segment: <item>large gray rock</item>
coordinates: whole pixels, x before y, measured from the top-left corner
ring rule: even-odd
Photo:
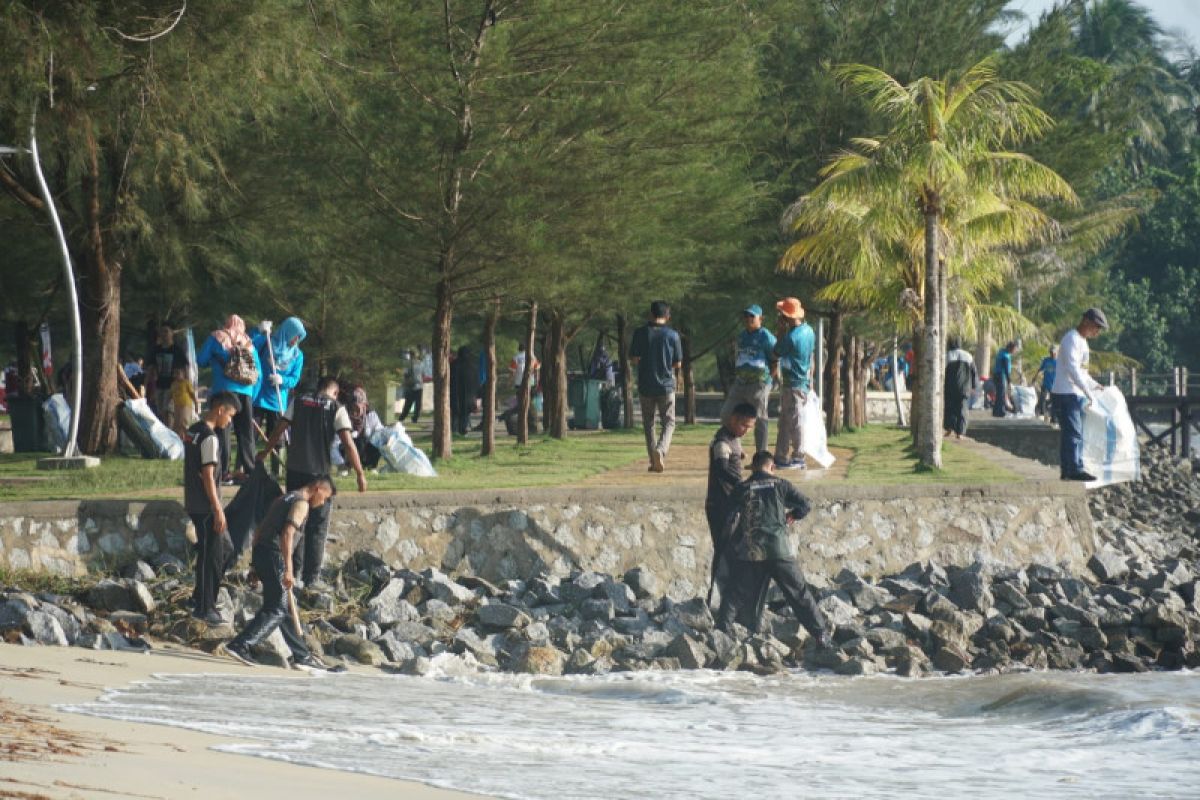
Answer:
[[[106,578],[98,582],[87,591],[86,596],[87,605],[95,609],[108,611],[127,610],[131,611],[139,610],[135,600],[131,597],[128,589],[123,582]]]
[[[374,640],[381,649],[388,661],[396,663],[403,664],[420,656],[426,655],[424,649],[413,643],[400,640],[391,630]]]
[[[993,606],[994,600],[986,579],[979,564],[970,568],[954,570],[951,576],[951,584],[949,594],[949,599],[962,610],[983,613]]]
[[[133,579],[145,582],[154,580],[157,576],[153,568],[144,561],[138,560],[124,566],[120,572],[121,576],[128,579]]]
[[[702,633],[713,629],[715,623],[710,608],[703,598],[694,598],[683,603],[676,604],[669,613],[670,617],[692,630]]]
[[[1000,602],[1007,603],[1013,610],[1025,609],[1033,606],[1023,592],[1015,584],[1008,582],[996,582],[992,588],[995,600]]]
[[[700,641],[685,634],[675,638],[662,653],[663,656],[675,658],[683,669],[702,669],[715,655]]]
[[[623,578],[623,582],[630,587],[638,599],[656,598],[662,595],[661,584],[656,575],[646,567],[638,566],[626,572]]]
[[[943,672],[956,673],[965,670],[970,663],[970,659],[965,650],[953,644],[948,644],[941,647],[935,652],[932,658],[932,665]]]
[[[331,649],[335,654],[350,657],[363,664],[371,666],[379,666],[388,660],[379,645],[356,634],[346,634],[334,640],[331,644]]]
[[[147,614],[153,614],[156,609],[156,603],[152,594],[146,585],[139,580],[130,580],[128,586],[129,594],[135,606],[135,610]]]
[[[851,604],[832,594],[820,600],[818,604],[831,626],[846,625],[854,624],[859,614],[858,610]]]
[[[566,663],[566,655],[552,646],[541,646],[531,645],[519,649],[514,655],[511,667],[514,672],[557,676],[563,674]]]
[[[563,602],[579,605],[585,600],[592,597],[595,589],[606,581],[605,577],[591,571],[585,571],[570,581],[562,583],[557,590]]]
[[[475,599],[475,593],[463,586],[435,568],[429,568],[422,573],[424,580],[424,587],[431,596],[449,605],[461,605]]]
[[[69,646],[68,638],[58,620],[50,614],[40,610],[29,611],[26,626],[28,634],[32,639],[42,645]]]
[[[403,621],[392,627],[389,632],[399,641],[415,643],[426,650],[436,640],[436,633],[432,628],[419,622]]]
[[[611,580],[606,580],[593,590],[592,597],[596,599],[607,600],[611,602],[616,612],[621,613],[628,611],[636,599],[633,590],[622,582]]]
[[[416,610],[405,599],[407,583],[402,579],[398,578],[391,578],[382,587],[378,593],[367,601],[367,606],[364,618],[368,621],[383,625],[390,625],[402,621],[412,619],[409,609]]]
[[[1114,582],[1130,572],[1126,558],[1111,547],[1106,545],[1092,555],[1088,562],[1088,567],[1101,582]]]
[[[491,603],[477,608],[477,616],[479,623],[489,628],[498,629],[523,628],[531,622],[530,616],[517,607],[503,603]]]
[[[581,618],[586,621],[598,621],[606,623],[614,619],[615,611],[612,600],[586,599],[579,605],[579,613]]]

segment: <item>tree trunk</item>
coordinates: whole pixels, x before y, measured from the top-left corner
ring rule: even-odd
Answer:
[[[568,425],[567,420],[568,395],[567,390],[567,347],[569,340],[566,332],[565,319],[562,313],[553,309],[549,314],[546,358],[547,366],[545,373],[548,378],[543,382],[547,432],[552,438],[561,439],[566,437]]]
[[[82,407],[80,415],[79,446],[84,453],[97,454],[112,452],[117,446],[116,411],[119,400],[117,371],[121,368],[120,356],[121,264],[109,258],[100,203],[101,180],[97,145],[90,124],[86,128],[87,168],[81,181],[87,230],[82,275],[82,328],[90,334],[84,338]]]
[[[829,338],[827,349],[827,360],[825,366],[825,404],[826,422],[829,435],[835,435],[842,430],[841,405],[841,382],[842,338],[843,320],[841,311],[834,310],[830,318]]]
[[[434,405],[433,414],[433,458],[448,458],[452,456],[452,435],[450,413],[450,386],[449,363],[450,357],[453,309],[451,288],[446,278],[438,281],[436,292],[436,302],[432,348]]]
[[[684,424],[696,424],[696,394],[694,378],[694,370],[692,356],[692,339],[690,335],[681,335],[682,353],[682,360],[681,365],[684,394]]]
[[[633,420],[633,401],[631,367],[629,356],[629,339],[626,316],[622,313],[617,313],[618,359],[619,363],[623,410],[622,428],[632,428]]]
[[[525,365],[520,386],[519,393],[517,428],[517,445],[527,445],[529,441],[532,395],[532,378],[534,359],[534,344],[536,336],[538,305],[536,301],[531,301],[528,312],[525,339]]]
[[[844,391],[843,412],[844,425],[847,430],[853,430],[857,427],[854,412],[856,389],[858,339],[857,335],[851,335],[845,354],[843,369],[845,387]]]
[[[982,376],[991,374],[991,357],[992,345],[991,324],[990,320],[984,320],[979,332],[979,338],[975,351],[976,368],[982,381]]]
[[[904,427],[908,424],[908,420],[902,400],[900,392],[899,383],[897,377],[899,370],[898,337],[894,335],[892,344],[891,359],[893,394],[899,426]]]
[[[924,325],[920,358],[920,429],[917,442],[917,453],[922,467],[939,470],[942,466],[941,448],[942,440],[942,384],[940,367],[944,362],[941,352],[941,296],[942,280],[939,253],[938,213],[935,202],[931,201],[925,213],[925,272]]]
[[[856,403],[857,423],[859,427],[865,427],[868,423],[867,395],[871,365],[874,355],[868,355],[865,343],[861,346],[857,366],[856,387],[858,387],[856,395]],[[874,354],[874,348],[870,353]]]
[[[486,457],[495,453],[497,385],[498,379],[495,337],[501,304],[499,299],[494,299],[485,321],[484,334],[484,350],[487,373],[487,379],[483,388],[482,411],[482,439],[480,455]]]

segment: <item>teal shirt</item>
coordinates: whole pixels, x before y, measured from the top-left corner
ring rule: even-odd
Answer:
[[[771,383],[770,366],[776,341],[773,334],[764,328],[760,328],[754,331],[743,330],[738,334],[735,367],[736,378],[743,383],[762,383],[769,387]]]
[[[811,384],[811,373],[815,343],[815,334],[811,326],[802,322],[777,341],[773,352],[779,357],[782,382],[789,388],[808,391]]]

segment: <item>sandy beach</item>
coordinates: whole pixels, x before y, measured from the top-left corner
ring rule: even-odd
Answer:
[[[478,800],[479,795],[438,789],[416,783],[313,768],[215,751],[212,746],[236,742],[233,738],[158,726],[116,721],[62,712],[53,706],[93,700],[107,688],[119,687],[163,673],[233,673],[248,669],[223,658],[166,644],[146,654],[53,647],[25,647],[0,643],[0,798],[105,798],[271,798],[344,797],[367,798],[410,798],[414,800]],[[269,668],[258,669],[264,675],[297,675]]]

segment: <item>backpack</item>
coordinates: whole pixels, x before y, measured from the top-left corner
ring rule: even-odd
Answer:
[[[253,352],[249,343],[234,345],[229,351],[224,370],[225,377],[232,382],[244,385],[252,385],[257,383],[259,377],[257,368],[255,364]]]

